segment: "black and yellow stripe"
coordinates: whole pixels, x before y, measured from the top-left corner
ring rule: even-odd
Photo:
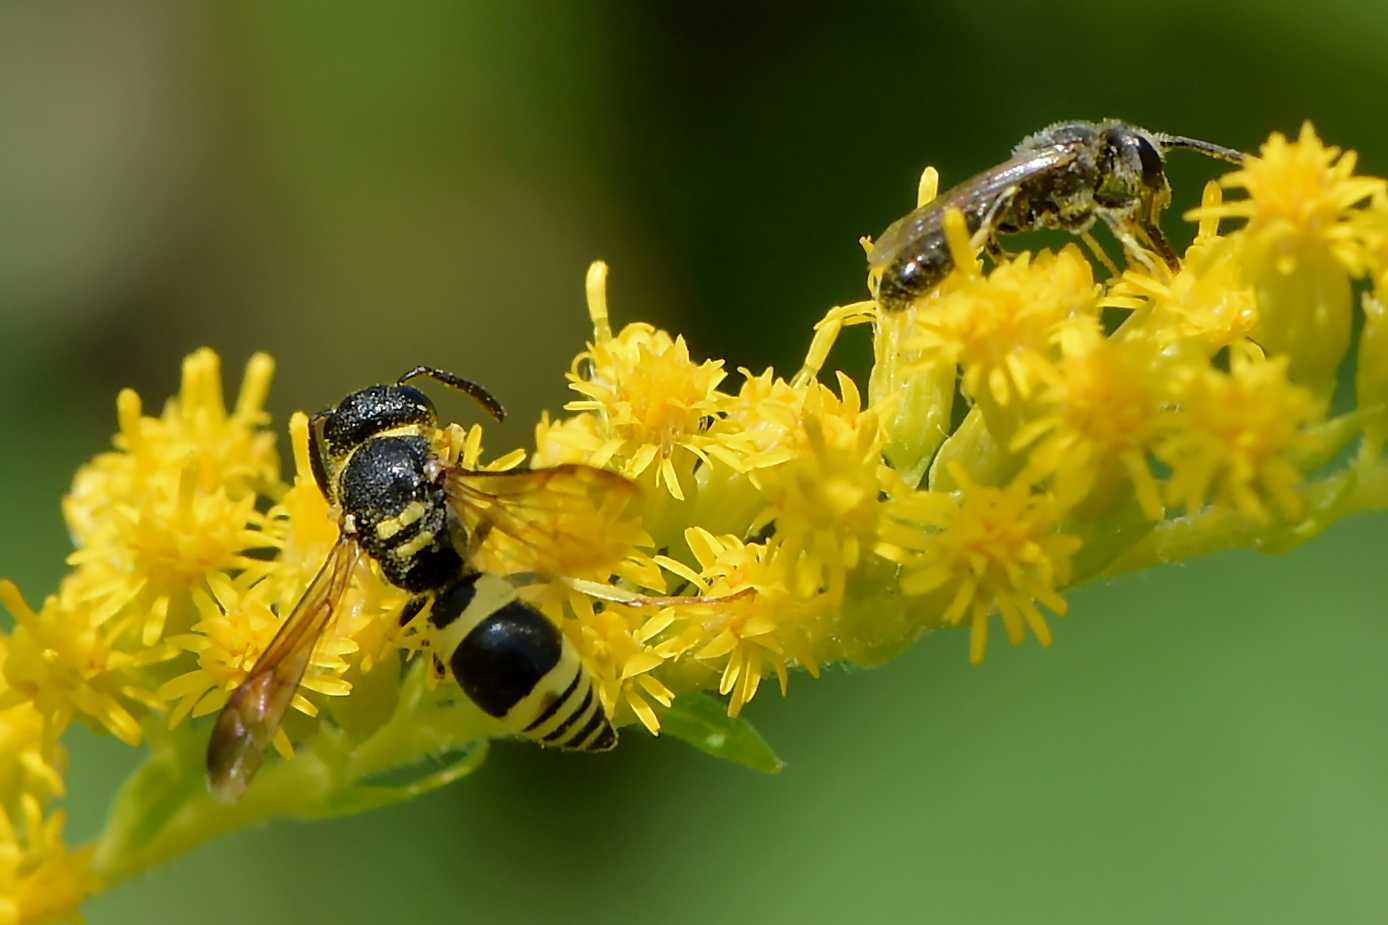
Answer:
[[[605,751],[615,746],[617,736],[600,702],[599,695],[574,646],[553,623],[538,610],[519,599],[515,588],[504,579],[482,573],[466,576],[437,597],[429,616],[428,630],[434,655],[446,666],[464,692],[485,712],[499,719],[518,734],[545,745],[574,750]]]

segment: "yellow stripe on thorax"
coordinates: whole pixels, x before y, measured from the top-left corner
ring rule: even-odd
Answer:
[[[412,501],[396,516],[381,520],[377,526],[377,532],[379,539],[383,541],[388,540],[419,520],[425,515],[427,509],[423,502],[417,499]]]

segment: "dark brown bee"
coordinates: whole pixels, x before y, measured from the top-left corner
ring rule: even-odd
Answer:
[[[868,258],[870,288],[879,305],[888,310],[900,310],[938,285],[955,267],[943,231],[944,216],[951,207],[961,210],[970,235],[996,257],[1005,256],[995,236],[1051,228],[1078,234],[1116,276],[1117,271],[1089,233],[1096,221],[1104,221],[1129,257],[1155,271],[1147,246],[1170,268],[1177,271],[1180,261],[1159,227],[1159,215],[1171,202],[1171,190],[1164,168],[1164,157],[1169,150],[1186,149],[1241,165],[1244,153],[1191,138],[1151,132],[1114,120],[1100,122],[1060,122],[1022,140],[1009,160],[958,185],[890,225],[873,245]]]
[[[515,587],[503,577],[481,573],[472,562],[479,545],[493,529],[517,540],[542,563],[549,550],[566,541],[564,523],[591,502],[606,505],[639,499],[639,487],[618,474],[584,465],[492,472],[465,469],[441,459],[432,440],[439,423],[430,399],[405,382],[423,375],[470,395],[498,422],[504,415],[499,403],[480,386],[448,373],[420,366],[393,384],[363,388],[313,418],[310,456],[316,483],[337,514],[341,535],[315,578],[219,716],[209,742],[206,779],[212,795],[228,803],[237,800],[256,772],[298,688],[316,644],[342,600],[361,555],[374,559],[385,579],[411,594],[401,617],[402,625],[430,606],[423,629],[437,672],[452,676],[477,706],[523,736],[556,747],[600,752],[616,745],[616,734],[576,649],[547,616],[518,598]]]

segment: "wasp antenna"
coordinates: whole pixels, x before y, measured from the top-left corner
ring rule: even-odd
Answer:
[[[505,417],[505,412],[498,400],[480,385],[449,372],[426,366],[419,366],[401,376],[397,384],[403,384],[414,378],[427,377],[467,395],[473,399],[497,422],[502,422]]]
[[[1169,149],[1183,149],[1196,151],[1210,157],[1238,165],[1242,165],[1248,155],[1242,152],[1200,140],[1187,137],[1158,134],[1156,136],[1163,146]]]

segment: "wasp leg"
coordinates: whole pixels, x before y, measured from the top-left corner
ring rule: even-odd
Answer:
[[[332,496],[329,490],[329,483],[319,441],[319,423],[334,413],[331,408],[317,413],[309,419],[308,450],[311,471],[316,483],[325,499],[331,501]]]
[[[491,519],[481,519],[470,535],[469,554],[468,561],[475,557],[489,536],[495,525]]]
[[[433,593],[424,593],[412,595],[406,602],[397,619],[397,625],[403,628],[416,619],[425,608],[433,602]]]
[[[480,385],[449,372],[426,366],[419,366],[399,377],[398,384],[404,384],[414,378],[427,377],[467,395],[473,399],[492,417],[499,422],[503,421],[505,416],[504,410],[496,398]]]
[[[713,597],[703,596],[683,596],[679,597],[646,595],[594,581],[566,577],[561,579],[563,583],[572,589],[595,599],[637,606],[662,606],[704,604],[715,604],[739,600],[756,594],[756,588],[749,587],[729,595]]]

